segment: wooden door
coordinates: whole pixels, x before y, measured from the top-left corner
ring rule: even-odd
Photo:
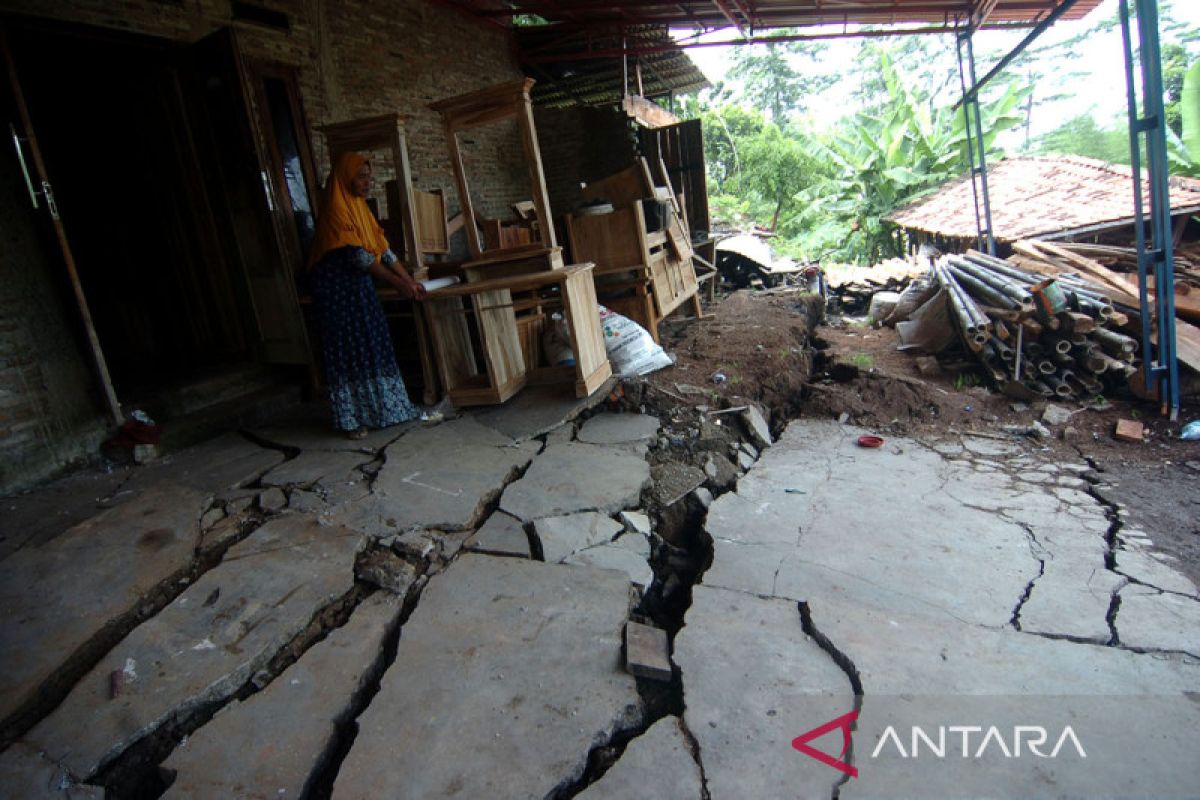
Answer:
[[[183,55],[182,83],[198,155],[204,167],[210,201],[225,230],[222,244],[232,262],[242,265],[248,302],[258,335],[257,356],[268,363],[308,363],[309,350],[296,290],[295,273],[300,254],[291,202],[280,198],[264,132],[257,121],[245,70],[233,30],[224,28],[189,47]]]
[[[696,119],[654,129],[641,129],[639,133],[642,151],[650,161],[653,173],[658,176],[658,161],[660,157],[666,165],[673,191],[684,194],[688,226],[691,231],[710,231],[710,221],[707,195],[702,127],[700,120]]]
[[[55,200],[53,190],[28,110],[13,57],[9,48],[6,29],[0,24],[0,58],[8,76],[8,87],[0,86],[1,104],[8,125],[5,132],[11,139],[15,154],[28,187],[31,205],[49,224],[62,258],[87,337],[88,349],[107,413],[113,422],[118,425],[123,422],[123,414],[110,378],[108,367],[92,318],[91,312],[80,281],[73,252]]]

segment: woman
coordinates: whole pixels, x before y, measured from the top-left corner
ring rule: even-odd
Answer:
[[[403,269],[367,205],[372,180],[370,163],[361,154],[350,152],[339,155],[327,183],[326,194],[309,259],[311,286],[319,320],[324,366],[335,426],[355,440],[365,437],[368,429],[391,426],[418,417],[419,411],[410,400],[399,371],[383,311],[376,294],[374,277],[396,288],[402,297],[422,300],[426,290]]]

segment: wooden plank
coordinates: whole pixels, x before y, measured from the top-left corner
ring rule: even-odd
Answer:
[[[571,344],[575,356],[579,376],[584,379],[594,376],[608,361],[603,332],[600,322],[595,286],[589,272],[578,272],[569,276],[562,285],[564,314],[571,334]],[[589,391],[586,386],[577,388]]]
[[[537,217],[539,238],[543,245],[553,248],[557,246],[557,239],[553,220],[551,216],[548,192],[530,100],[527,92],[520,104],[518,120],[533,190],[533,200]]]
[[[449,252],[449,235],[445,212],[445,199],[441,193],[427,192],[414,189],[412,193],[414,213],[422,249],[426,252],[443,254]]]
[[[575,261],[589,261],[595,263],[597,272],[635,267],[644,263],[637,227],[638,219],[633,207],[625,207],[608,214],[590,215],[567,215],[567,226],[572,256]]]
[[[478,292],[471,297],[480,333],[483,352],[492,387],[503,387],[524,376],[525,366],[520,339],[517,330],[510,289],[495,289],[488,291]]]
[[[429,325],[435,360],[442,385],[448,394],[479,376],[473,345],[465,317],[462,298],[456,296],[444,298],[426,298],[423,310]]]
[[[658,128],[679,123],[680,119],[671,112],[654,102],[639,95],[625,95],[622,101],[622,108],[628,117],[650,128]]]
[[[646,185],[644,175],[639,166],[635,165],[602,179],[581,185],[581,195],[586,202],[610,202],[616,209],[638,204],[642,198],[653,197],[653,188]]]

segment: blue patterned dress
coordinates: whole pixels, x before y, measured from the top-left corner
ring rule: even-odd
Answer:
[[[383,428],[416,418],[420,413],[410,400],[397,365],[387,323],[368,268],[375,260],[371,253],[360,247],[343,247],[326,253],[310,272],[311,285],[319,322],[323,361],[335,426],[342,431],[354,431],[363,427]],[[394,259],[389,250],[384,257]]]

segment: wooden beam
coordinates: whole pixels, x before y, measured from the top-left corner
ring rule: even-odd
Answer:
[[[675,124],[681,121],[673,114],[652,101],[637,95],[626,95],[622,102],[622,107],[628,117],[649,128],[657,128]]]

